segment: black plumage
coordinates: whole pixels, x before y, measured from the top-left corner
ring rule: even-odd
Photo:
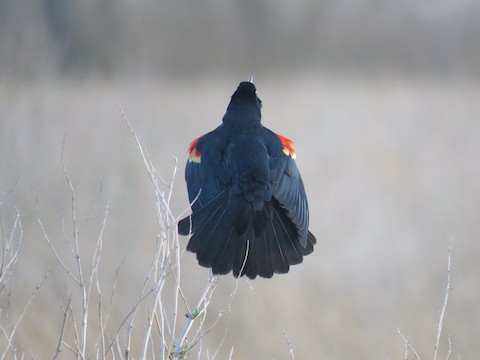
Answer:
[[[294,160],[295,152],[290,140],[271,131],[261,125],[261,101],[257,96],[255,86],[250,82],[242,82],[233,95],[221,125],[214,130],[193,141],[189,148],[189,155],[185,175],[193,214],[179,221],[178,230],[181,235],[192,235],[186,249],[197,254],[199,265],[211,268],[214,274],[227,274],[232,270],[235,277],[246,275],[252,279],[258,276],[269,278],[275,273],[287,273],[291,265],[301,263],[304,256],[312,253],[316,238],[308,231],[309,223],[308,205],[302,180]]]

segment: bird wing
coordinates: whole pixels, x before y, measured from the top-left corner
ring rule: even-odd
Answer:
[[[292,141],[265,128],[264,129],[264,138],[267,149],[270,155],[270,165],[272,189],[272,195],[278,202],[281,207],[285,209],[289,219],[292,221],[297,229],[300,243],[303,247],[307,247],[309,219],[308,205],[303,182],[295,162],[296,155],[294,150]]]
[[[225,137],[221,135],[223,129],[221,125],[220,127],[194,140],[190,145],[188,149],[189,158],[186,165],[185,175],[192,212],[196,211],[206,204],[226,188],[230,182],[230,177],[222,161],[222,155],[225,145]]]

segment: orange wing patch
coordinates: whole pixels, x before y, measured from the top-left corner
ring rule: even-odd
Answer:
[[[283,150],[284,154],[291,157],[293,159],[297,158],[296,157],[296,152],[295,152],[293,144],[294,144],[293,141],[281,135],[277,134],[276,134],[280,139],[284,147]]]
[[[197,138],[189,145],[188,149],[189,157],[189,161],[192,162],[197,163],[201,163],[201,152],[196,149],[196,146],[198,142],[199,138]]]

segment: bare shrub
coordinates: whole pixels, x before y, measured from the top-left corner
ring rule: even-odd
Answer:
[[[194,306],[190,307],[182,289],[181,256],[183,249],[179,242],[177,230],[177,217],[170,211],[170,205],[176,169],[176,159],[172,177],[168,182],[162,179],[155,169],[147,152],[140,142],[123,111],[121,112],[137,144],[154,192],[158,225],[155,251],[152,257],[149,270],[145,277],[142,289],[129,311],[112,327],[110,313],[115,294],[121,263],[118,268],[110,296],[104,296],[105,290],[99,279],[100,266],[104,239],[104,231],[107,225],[110,211],[109,201],[104,207],[102,223],[91,258],[86,257],[81,248],[82,237],[80,220],[77,215],[76,193],[65,164],[62,147],[62,163],[65,180],[69,190],[71,207],[69,211],[71,230],[66,230],[64,218],[62,225],[62,242],[70,257],[62,256],[55,241],[51,238],[39,216],[36,216],[44,237],[65,275],[74,285],[77,291],[67,294],[65,303],[62,307],[63,319],[59,332],[58,340],[53,353],[53,358],[57,358],[61,351],[66,350],[79,359],[93,358],[106,359],[152,358],[159,359],[185,359],[194,346],[198,345],[216,323],[206,329],[205,322],[207,310],[215,290],[218,278],[210,274],[204,289],[199,296]],[[133,353],[131,345],[134,340],[141,343],[139,353]],[[142,339],[135,339],[134,328],[143,327]],[[179,308],[187,308],[186,316]],[[170,291],[172,287],[166,284],[173,284],[174,292]],[[79,303],[79,307],[74,306],[75,301]],[[95,320],[96,326],[90,324]],[[198,356],[202,353],[200,346]]]

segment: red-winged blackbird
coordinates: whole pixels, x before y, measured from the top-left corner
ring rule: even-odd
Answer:
[[[292,141],[265,128],[261,123],[261,100],[257,97],[254,83],[250,82],[241,82],[232,97],[221,125],[214,130],[194,140],[188,148],[189,157],[185,175],[191,206],[193,213],[179,222],[178,227],[179,235],[192,235],[186,249],[197,254],[198,263],[202,266],[212,268],[213,274],[226,274],[233,270],[234,277],[245,275],[252,279],[258,276],[269,278],[275,273],[287,273],[290,265],[301,263],[304,256],[312,253],[316,238],[308,231],[309,221],[308,205],[302,180],[294,160],[295,154]]]

